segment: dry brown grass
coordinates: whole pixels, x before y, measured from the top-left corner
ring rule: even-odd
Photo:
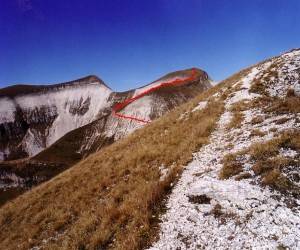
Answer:
[[[249,148],[249,152],[252,159],[257,161],[258,160],[264,160],[277,155],[279,152],[278,143],[273,140],[271,140],[265,143],[255,143]]]
[[[281,192],[288,192],[299,197],[300,192],[299,188],[289,179],[285,173],[287,167],[292,168],[297,171],[299,171],[300,161],[299,159],[293,159],[289,157],[279,156],[279,149],[291,149],[300,152],[300,131],[296,129],[295,130],[285,131],[275,138],[263,143],[257,143],[253,144],[247,149],[234,154],[229,154],[224,157],[223,166],[219,173],[219,179],[226,179],[236,175],[235,180],[239,180],[252,177],[249,172],[243,172],[242,164],[239,160],[240,157],[246,154],[250,154],[250,159],[253,163],[252,169],[255,175],[261,177],[261,183],[264,185],[268,185],[276,189]],[[298,174],[294,179],[300,178]]]
[[[263,159],[259,161],[258,161],[253,165],[252,169],[256,175],[261,175],[271,170],[276,169],[281,169],[289,165],[289,164],[293,164],[293,161],[292,161],[288,158],[280,156],[276,156],[272,158]]]
[[[131,135],[92,155],[48,182],[44,183],[5,205],[0,210],[0,249],[25,249],[42,244],[43,239],[48,239],[58,233],[64,233],[57,241],[51,240],[44,244],[45,249],[139,249],[148,245],[156,234],[152,227],[157,221],[153,217],[161,207],[162,201],[184,166],[192,159],[192,153],[208,142],[217,121],[224,108],[223,101],[209,102],[204,110],[191,113],[186,121],[178,119],[181,114],[192,109],[200,101],[204,100],[229,84],[225,82],[220,85],[204,93],[189,103],[182,106],[158,120]],[[162,164],[170,168],[170,173],[164,181],[160,181],[160,175],[159,168]],[[227,93],[222,93],[224,98]]]
[[[239,101],[231,105],[233,106],[230,107],[230,111],[233,112],[239,112],[244,111],[248,109],[249,109],[249,104],[247,100],[242,100],[240,101]]]
[[[252,119],[251,122],[252,125],[258,124],[263,122],[265,118],[264,117],[260,115],[261,116],[257,116]]]
[[[279,149],[282,148],[289,148],[295,150],[300,150],[300,134],[299,130],[295,129],[293,131],[293,129],[284,132],[280,134],[280,136],[268,141],[264,143],[256,143],[252,145],[249,149],[249,153],[250,153],[252,159],[257,160],[265,160],[273,156],[275,156],[279,153]]]
[[[295,195],[300,195],[300,190],[284,173],[287,167],[293,167],[295,171],[299,171],[300,162],[296,158],[296,160],[289,157],[279,156],[279,149],[291,149],[300,152],[300,131],[295,129],[296,130],[285,131],[275,138],[263,143],[257,143],[253,144],[247,149],[235,154],[229,154],[224,157],[223,166],[219,174],[219,179],[225,179],[237,175],[235,179],[238,180],[252,177],[249,173],[245,172],[241,173],[243,169],[242,164],[238,159],[241,155],[249,154],[253,165],[252,169],[255,175],[261,177],[261,183],[264,185],[268,185],[282,192],[289,192]]]
[[[288,96],[288,95],[284,98],[272,98],[275,100],[271,103],[273,104],[267,108],[266,109],[267,112],[273,112],[278,114],[295,113],[300,113],[300,98],[295,96]]]
[[[237,155],[233,154],[227,154],[224,158],[222,162],[223,163],[223,167],[221,169],[219,173],[219,178],[222,179],[227,179],[242,172],[243,170],[243,168],[240,162],[236,159]]]
[[[235,180],[239,181],[239,180],[251,178],[253,176],[248,172],[243,172],[239,174],[235,177]]]
[[[250,92],[259,94],[263,96],[264,97],[268,97],[269,95],[269,94],[266,89],[267,86],[271,85],[273,80],[277,80],[278,78],[278,69],[280,66],[278,62],[273,62],[268,68],[265,72],[269,73],[265,75],[264,75],[259,78],[255,79],[251,86],[249,90]]]
[[[262,137],[266,135],[266,132],[264,132],[258,129],[253,129],[251,132],[250,137],[254,137],[257,136]]]
[[[249,106],[248,102],[244,101],[240,101],[231,105],[230,110],[231,111],[233,115],[231,120],[227,126],[226,128],[229,129],[237,128],[241,127],[242,123],[244,120],[245,116],[243,112],[249,108]],[[240,86],[238,84],[233,90],[234,92],[240,90]]]
[[[264,185],[268,185],[273,187],[281,191],[291,191],[294,187],[293,183],[287,178],[283,175],[279,169],[272,169],[271,171],[267,172],[264,176],[262,180],[262,182]],[[299,192],[299,190],[296,191]]]
[[[241,111],[237,111],[233,112],[233,115],[231,120],[227,126],[225,127],[228,129],[239,128],[241,126],[245,116],[244,115]]]
[[[281,125],[279,124],[283,124],[290,120],[290,118],[286,117],[282,118],[281,118],[277,120],[276,119],[276,124]]]
[[[270,127],[269,131],[274,133],[278,131],[279,130],[275,127],[271,128]]]
[[[296,96],[295,95],[293,90],[289,89],[286,94],[287,95],[282,98],[276,97],[271,97],[267,95],[263,94],[262,95],[261,97],[254,99],[251,103],[251,107],[254,108],[262,108],[263,111],[268,114],[278,114],[276,115],[285,114],[299,114],[300,112],[300,98]]]
[[[263,95],[267,96],[268,95],[266,89],[266,87],[262,80],[263,79],[256,79],[252,84],[249,90],[250,93],[254,93]]]

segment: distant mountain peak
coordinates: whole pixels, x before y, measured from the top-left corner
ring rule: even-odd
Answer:
[[[58,90],[63,88],[70,87],[80,86],[93,83],[98,83],[104,86],[109,89],[110,89],[100,78],[94,75],[89,75],[85,77],[83,77],[75,80],[54,84],[33,85],[29,84],[19,84],[10,86],[3,88],[0,89],[0,97],[6,97],[13,98],[17,96],[19,96],[31,94],[36,94],[42,92],[54,90]]]

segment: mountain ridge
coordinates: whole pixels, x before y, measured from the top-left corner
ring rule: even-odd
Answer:
[[[94,74],[90,74],[73,80],[63,82],[55,83],[48,84],[48,83],[39,84],[35,84],[19,83],[0,88],[0,97],[8,97],[12,98],[18,95],[30,94],[37,93],[48,90],[55,89],[62,87],[67,87],[78,84],[85,83],[89,83],[98,82],[102,84],[106,87],[112,90],[112,88],[104,82],[101,78]],[[168,73],[161,77],[147,84],[141,85],[141,86],[124,91],[114,91],[120,93],[124,93],[132,91],[136,89],[148,86],[158,81],[166,79],[169,77],[182,74],[183,75],[193,69],[200,73],[207,73],[199,68],[192,67],[194,68],[189,68],[181,70],[174,71],[170,73]]]
[[[2,88],[0,88],[0,98],[2,97],[6,97],[13,98],[17,96],[31,94],[37,94],[41,92],[52,90],[58,90],[61,88],[67,87],[71,87],[75,85],[86,84],[95,83],[99,83],[110,89],[112,89],[102,81],[98,76],[94,75],[87,75],[87,76],[79,78],[75,80],[68,81],[54,84],[36,84],[32,85],[30,84],[16,84]]]

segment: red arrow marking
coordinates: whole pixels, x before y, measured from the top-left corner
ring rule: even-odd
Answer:
[[[127,99],[122,102],[118,103],[113,106],[113,115],[120,118],[133,120],[136,121],[144,123],[150,123],[151,121],[146,120],[135,117],[129,116],[124,115],[119,113],[121,110],[131,103],[140,98],[163,87],[180,85],[189,81],[197,80],[196,79],[196,71],[197,70],[193,69],[192,70],[191,76],[187,77],[183,79],[177,79],[170,81],[162,82],[162,83],[143,92],[139,94],[132,98]]]

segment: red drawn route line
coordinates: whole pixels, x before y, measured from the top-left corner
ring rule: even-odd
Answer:
[[[146,120],[139,118],[131,116],[124,115],[119,113],[121,110],[131,103],[144,96],[159,89],[163,87],[180,85],[186,83],[186,82],[196,80],[196,70],[194,69],[193,68],[190,76],[183,79],[177,79],[170,81],[162,82],[162,83],[143,92],[139,94],[132,98],[127,99],[122,102],[118,103],[113,106],[113,115],[120,118],[127,119],[144,123],[150,123],[151,121]]]

